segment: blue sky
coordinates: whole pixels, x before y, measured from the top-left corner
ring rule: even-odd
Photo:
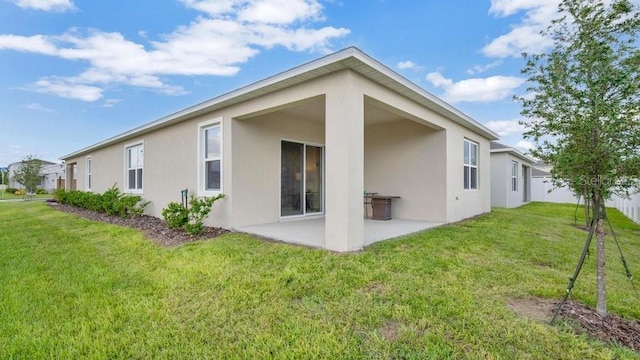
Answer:
[[[54,162],[61,156],[184,108],[349,46],[356,46],[392,69],[486,125],[501,135],[503,143],[525,149],[531,145],[521,137],[519,105],[512,102],[512,95],[524,93],[526,86],[520,72],[523,65],[521,52],[543,52],[550,44],[537,34],[556,16],[557,0],[359,0],[126,0],[0,0],[0,167],[19,160],[29,154]]]

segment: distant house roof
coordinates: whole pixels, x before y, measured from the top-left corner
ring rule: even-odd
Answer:
[[[37,160],[41,161],[44,166],[51,165],[57,164],[56,163],[44,160],[39,159],[35,159],[33,160]],[[23,162],[21,161],[17,161],[19,162],[16,162],[9,164],[7,168],[11,168],[15,166],[19,165]]]
[[[508,153],[516,157],[520,158],[520,159],[529,163],[532,165],[536,163],[536,160],[526,155],[514,148],[494,141],[490,142],[490,153]]]
[[[551,173],[535,167],[532,167],[531,177],[550,177],[551,175]]]
[[[490,144],[490,148],[491,150],[502,149],[512,149],[512,148],[506,145],[499,143],[495,141],[492,141]]]
[[[190,119],[203,114],[254,99],[258,97],[309,81],[334,72],[349,69],[436,112],[473,131],[491,140],[498,140],[498,135],[483,125],[392,70],[355,47],[349,47],[257,82],[211,99],[191,107],[182,110],[80,150],[64,156],[60,158],[65,160],[148,133],[161,128]]]

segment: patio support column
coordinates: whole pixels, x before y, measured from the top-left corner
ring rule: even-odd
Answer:
[[[364,242],[363,198],[364,184],[364,95],[358,87],[354,73],[347,71],[337,75],[336,85],[329,90],[326,95],[325,143],[326,147],[326,205],[325,228],[325,247],[330,250],[337,251],[350,251],[362,249]]]
[[[74,171],[74,167],[75,163],[71,163],[73,164],[65,164],[66,167],[65,172],[65,190],[75,190],[73,187],[73,180],[75,176]]]

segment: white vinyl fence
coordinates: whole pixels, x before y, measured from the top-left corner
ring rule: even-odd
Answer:
[[[614,203],[614,207],[620,211],[635,222],[640,224],[640,193],[632,194],[629,198],[625,198],[615,195],[612,198]]]

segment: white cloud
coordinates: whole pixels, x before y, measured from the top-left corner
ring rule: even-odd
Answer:
[[[0,50],[12,50],[22,52],[29,52],[47,55],[55,55],[57,51],[57,47],[44,35],[37,35],[26,37],[27,36],[7,35],[0,35]]]
[[[442,96],[444,100],[452,103],[463,102],[490,102],[500,100],[508,97],[512,95],[517,87],[524,83],[525,79],[516,77],[502,76],[495,76],[484,78],[476,78],[468,79],[457,82],[446,78],[441,74],[437,72],[432,72],[425,77],[434,87],[441,88],[445,91]]]
[[[397,68],[403,70],[410,70],[419,71],[423,69],[424,68],[411,61],[401,61],[397,64]]]
[[[67,79],[44,78],[39,80],[34,84],[33,89],[37,92],[56,95],[60,97],[80,100],[89,102],[98,100],[98,99],[102,98],[102,89],[98,87],[81,84],[74,84],[73,82],[67,81]]]
[[[121,102],[123,100],[119,99],[112,98],[110,99],[105,99],[105,101],[103,103],[102,107],[108,108],[112,108],[113,107],[117,104]]]
[[[523,10],[530,10],[542,7],[555,6],[556,8],[560,1],[558,0],[492,0],[490,9],[488,13],[498,16],[509,16]]]
[[[531,142],[524,140],[520,140],[514,147],[518,150],[519,150],[524,153],[525,153],[532,149],[533,148],[533,144]]]
[[[26,105],[25,104],[25,108],[32,110],[46,112],[54,112],[54,110],[46,107],[38,103],[31,103]]]
[[[238,18],[242,21],[273,24],[290,24],[297,21],[312,20],[317,20],[321,19],[321,13],[322,7],[317,0],[263,0],[261,1],[247,1],[247,6],[238,13]]]
[[[503,62],[502,60],[498,60],[488,64],[482,65],[477,64],[472,66],[472,67],[467,70],[467,73],[471,75],[482,73],[488,70],[498,66],[502,64]]]
[[[45,11],[56,11],[61,12],[74,9],[76,8],[71,0],[12,0],[16,5],[22,8],[29,9],[33,9]]]
[[[498,120],[494,121],[488,121],[485,125],[490,129],[495,132],[501,137],[517,134],[522,134],[525,129],[525,127],[519,124],[519,120]]]
[[[482,53],[487,56],[500,58],[511,57],[519,57],[523,52],[538,53],[543,51],[552,45],[551,41],[539,34],[540,32],[550,25],[551,21],[558,16],[557,10],[560,0],[492,0],[489,13],[499,17],[504,17],[513,15],[524,11],[524,15],[518,24],[512,26],[511,31],[494,39],[482,49]]]
[[[189,24],[177,27],[172,33],[161,35],[148,46],[130,40],[120,33],[72,29],[59,36],[36,35],[32,36],[0,35],[0,49],[28,52],[88,63],[88,68],[76,76],[39,79],[32,87],[41,92],[88,101],[97,101],[108,86],[125,85],[145,88],[171,95],[183,94],[187,92],[184,88],[168,84],[162,77],[175,75],[182,76],[233,76],[241,70],[240,66],[265,49],[280,46],[292,51],[315,51],[323,53],[331,51],[331,40],[346,36],[350,31],[345,28],[326,27],[312,28],[313,22],[322,20],[322,8],[317,0],[220,0],[213,1],[196,0],[181,0],[186,6],[205,13],[198,17]]]

